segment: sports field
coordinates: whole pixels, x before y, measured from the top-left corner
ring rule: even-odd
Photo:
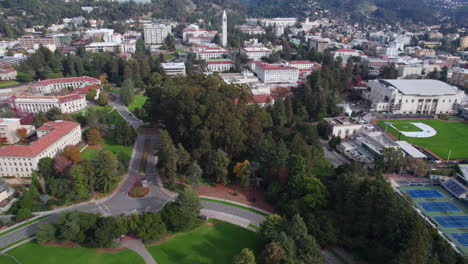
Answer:
[[[148,250],[158,264],[191,264],[195,263],[212,264],[231,264],[234,256],[238,254],[243,248],[250,248],[255,250],[257,242],[255,233],[251,231],[235,225],[225,222],[215,221],[212,223],[207,223],[189,232],[177,234],[170,238],[166,241],[158,245],[148,247]]]
[[[380,120],[376,122],[381,128],[386,129],[388,133],[390,133],[398,139],[429,149],[443,159],[448,159],[449,153],[451,151],[450,159],[463,159],[468,158],[468,140],[464,140],[468,134],[468,123],[462,122],[447,122],[439,120]],[[436,130],[437,134],[434,136],[426,138],[421,138],[407,137],[397,131],[394,127],[401,131],[410,132],[416,132],[421,130],[410,123],[423,123],[430,126]],[[386,122],[390,122],[393,126],[387,125]]]
[[[143,264],[144,262],[142,258],[134,252],[126,249],[122,251],[116,252],[102,253],[95,249],[79,247],[44,246],[34,242],[29,242],[7,252],[9,254],[15,257],[21,264],[35,264],[39,263],[56,264],[80,264],[84,263],[89,264],[117,264],[126,263]]]
[[[465,256],[468,256],[468,207],[454,197],[440,186],[412,186],[408,187],[400,187],[400,189],[403,193],[407,193],[411,198],[415,206],[419,208],[425,215],[429,217],[432,221],[451,241],[455,243]]]

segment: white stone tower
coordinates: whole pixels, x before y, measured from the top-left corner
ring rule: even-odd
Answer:
[[[223,11],[222,24],[222,45],[223,47],[227,47],[227,16],[225,10]]]

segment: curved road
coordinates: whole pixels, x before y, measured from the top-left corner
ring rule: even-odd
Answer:
[[[142,169],[142,157],[145,150],[145,146],[150,146],[146,150],[151,153],[158,139],[158,135],[152,134],[139,134],[134,145],[130,162],[127,174],[117,189],[114,193],[104,198],[97,200],[93,200],[80,204],[76,204],[68,207],[45,212],[34,213],[37,215],[46,215],[50,214],[50,216],[34,223],[16,230],[0,237],[0,249],[26,237],[33,235],[37,232],[39,224],[46,222],[54,222],[58,219],[59,213],[66,211],[75,210],[94,213],[99,213],[105,216],[146,212],[152,211],[155,212],[161,210],[166,203],[174,199],[176,195],[164,189],[160,180],[156,167],[156,160],[153,155],[148,155],[148,159],[146,164],[146,168]],[[214,213],[214,219],[216,215],[225,216],[232,216],[247,223],[251,223],[257,226],[264,220],[264,217],[253,212],[230,206],[213,202],[203,201],[201,203],[204,209]],[[150,194],[142,198],[132,198],[127,195],[131,187],[136,180],[142,180],[147,179]],[[113,105],[129,123],[134,126],[139,126],[140,121],[134,121],[134,117],[121,112],[128,112],[125,107],[116,107],[114,103]],[[146,173],[139,173],[143,171]]]

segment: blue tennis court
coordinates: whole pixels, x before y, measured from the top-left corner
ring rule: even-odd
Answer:
[[[414,198],[441,198],[445,197],[438,191],[433,189],[419,189],[417,190],[407,190],[407,191],[413,199]]]
[[[453,228],[468,227],[468,216],[438,216],[433,218],[443,227],[448,228]]]
[[[421,202],[419,203],[424,210],[428,212],[447,212],[462,211],[457,206],[450,202]]]
[[[468,246],[468,233],[452,233],[451,235],[463,246],[465,247]]]

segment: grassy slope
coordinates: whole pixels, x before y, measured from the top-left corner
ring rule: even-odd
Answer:
[[[80,247],[68,248],[53,246],[46,246],[40,245],[35,242],[29,242],[7,252],[19,260],[23,264],[47,263],[48,264],[79,264],[83,263],[90,264],[108,264],[133,263],[135,264],[144,262],[142,258],[132,251],[126,250],[114,253],[100,253],[95,249],[91,249]]]
[[[424,147],[432,151],[444,159],[448,159],[448,154],[451,148],[452,151],[450,159],[461,159],[468,158],[468,140],[463,140],[468,134],[468,123],[458,122],[447,122],[436,120],[389,120],[393,123],[397,123],[420,122],[431,126],[438,131],[436,136],[428,138],[412,138],[401,135],[401,138],[397,131],[389,126],[388,127],[387,131],[397,137],[410,143]],[[385,129],[385,120],[381,120],[377,122],[381,127]]]
[[[148,98],[148,97],[140,94],[135,96],[134,95],[134,99],[132,103],[127,107],[129,111],[133,112],[135,108],[140,107],[142,107]]]
[[[20,83],[16,81],[0,81],[0,88],[10,86],[12,86]]]
[[[0,263],[3,264],[16,264],[16,263],[11,257],[3,255],[0,255]]]
[[[256,234],[253,232],[238,226],[224,222],[215,222],[215,225],[205,224],[194,230],[186,233],[176,234],[176,235],[160,245],[148,247],[149,252],[154,257],[158,264],[191,264],[196,263],[211,264],[228,264],[232,263],[232,258],[240,252],[244,248],[256,249]]]

